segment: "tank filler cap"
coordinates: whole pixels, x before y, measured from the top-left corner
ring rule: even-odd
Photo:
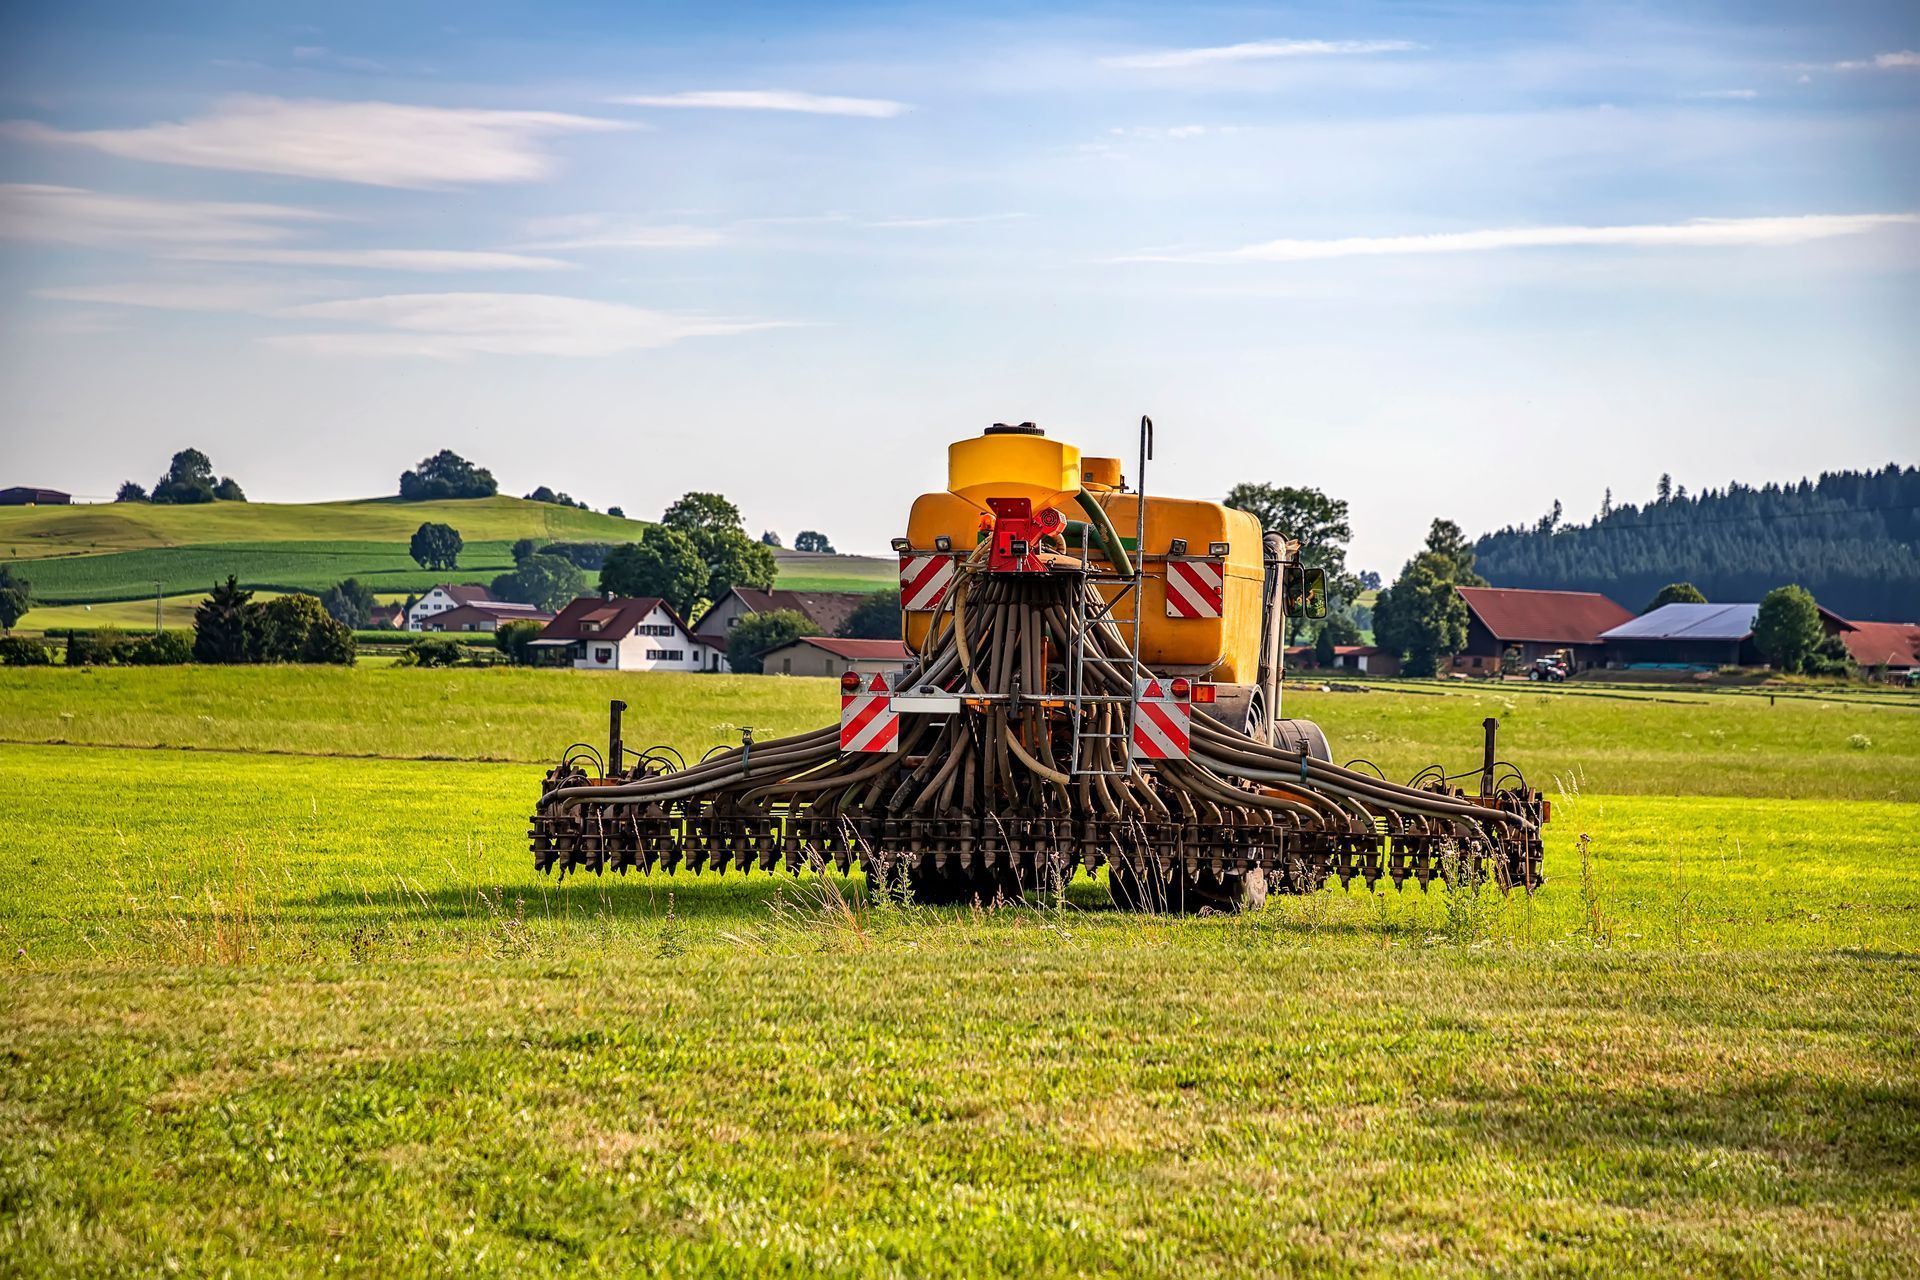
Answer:
[[[1017,424],[995,423],[983,433],[987,435],[1026,435],[1041,436],[1045,433],[1034,423],[1030,421]]]

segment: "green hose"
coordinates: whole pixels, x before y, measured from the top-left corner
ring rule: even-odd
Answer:
[[[1104,509],[1091,493],[1083,489],[1076,496],[1078,503],[1086,512],[1103,550],[1117,574],[1130,577],[1134,572],[1130,558],[1118,533]]]

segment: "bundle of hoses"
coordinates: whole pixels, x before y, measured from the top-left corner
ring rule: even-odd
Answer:
[[[550,773],[531,831],[537,867],[543,870],[803,869],[860,862],[870,880],[911,891],[922,902],[1029,895],[1106,864],[1116,897],[1138,905],[1225,906],[1266,890],[1312,891],[1334,875],[1345,881],[1463,876],[1531,886],[1539,881],[1541,803],[1522,785],[1481,797],[1404,786],[1248,735],[1195,710],[1188,760],[1129,760],[1129,703],[1144,672],[1079,563],[1060,556],[1055,573],[989,574],[975,558],[963,565],[903,683],[959,696],[965,709],[954,714],[902,716],[897,753],[841,754],[838,726],[721,751],[683,770],[649,752],[629,771],[594,779],[575,756]]]

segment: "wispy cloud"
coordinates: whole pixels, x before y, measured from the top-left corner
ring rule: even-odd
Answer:
[[[1024,219],[1032,215],[1022,212],[1006,212],[989,214],[888,218],[869,221],[863,224],[868,227],[890,229],[930,229]]]
[[[1419,46],[1405,40],[1299,40],[1275,39],[1220,46],[1177,49],[1104,57],[1101,65],[1118,68],[1150,70],[1184,69],[1216,64],[1288,58],[1377,54],[1410,51]]]
[[[724,242],[728,237],[721,229],[691,225],[651,223],[635,218],[597,214],[583,214],[537,219],[528,224],[529,242],[517,247],[534,250],[567,250],[608,248],[671,249],[709,247]]]
[[[14,121],[0,126],[0,135],[43,144],[84,148],[134,160],[215,169],[276,174],[394,187],[430,188],[457,184],[530,182],[547,176],[555,165],[543,144],[558,135],[632,128],[628,123],[554,112],[454,109],[378,102],[350,102],[246,96],[224,99],[210,113],[183,121],[114,130],[62,130],[36,122]]]
[[[477,354],[537,355],[591,357],[666,346],[690,337],[730,335],[779,326],[778,322],[679,315],[617,303],[553,295],[506,293],[426,293],[333,301],[286,308],[276,314],[291,319],[361,324],[371,331],[287,334],[263,339],[273,346],[324,354],[461,358]]]
[[[708,90],[659,95],[637,95],[614,97],[610,102],[626,105],[678,108],[769,111],[878,118],[892,118],[912,109],[911,104],[885,99],[827,95],[790,90]]]
[[[1689,220],[1681,223],[1600,227],[1578,226],[1505,228],[1422,235],[1320,239],[1280,239],[1231,250],[1208,252],[1140,252],[1115,260],[1138,262],[1296,262],[1370,256],[1465,253],[1522,248],[1586,247],[1654,248],[1685,247],[1782,246],[1863,233],[1899,225],[1920,224],[1920,214],[1899,213]]]
[[[1920,52],[1909,50],[1880,53],[1869,59],[1840,61],[1822,66],[1818,64],[1806,69],[1826,69],[1845,72],[1872,70],[1909,70],[1920,69]]]
[[[0,238],[50,243],[108,247],[148,248],[156,245],[239,244],[279,241],[294,233],[287,224],[329,220],[329,214],[277,204],[174,200],[120,195],[70,187],[32,184],[0,184]]]
[[[504,252],[424,249],[378,249],[332,250],[271,248],[208,248],[181,251],[171,256],[211,262],[333,267],[417,272],[421,273],[571,269],[576,265],[560,259]]]

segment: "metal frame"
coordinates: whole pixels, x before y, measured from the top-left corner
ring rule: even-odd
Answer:
[[[1089,591],[1076,592],[1076,626],[1067,660],[1068,690],[1063,702],[1072,709],[1072,733],[1069,774],[1125,776],[1135,767],[1130,755],[1139,704],[1134,694],[1091,694],[1086,691],[1086,638],[1090,626],[1111,618],[1120,601],[1131,598],[1131,617],[1114,621],[1129,628],[1129,655],[1135,687],[1143,669],[1139,659],[1144,570],[1148,558],[1144,551],[1146,465],[1153,455],[1153,424],[1150,416],[1141,416],[1138,470],[1135,477],[1136,531],[1130,574],[1098,573],[1091,568],[1091,527],[1083,523],[1079,556],[1082,567],[1078,572],[1084,585],[1105,584],[1121,586],[1112,598],[1089,612]],[[1095,705],[1122,703],[1126,706],[1125,726],[1120,733],[1091,733],[1086,730],[1087,710]],[[1095,769],[1083,764],[1082,740],[1104,740],[1116,743],[1118,750],[1110,754],[1118,767]]]

